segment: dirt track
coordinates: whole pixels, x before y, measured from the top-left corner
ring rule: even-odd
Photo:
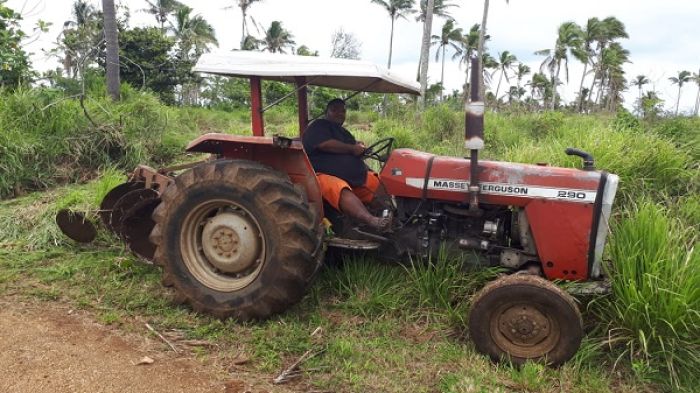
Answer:
[[[93,322],[89,316],[49,303],[17,304],[1,298],[0,303],[0,370],[4,371],[0,376],[0,393],[61,392],[157,393],[190,392],[260,393],[268,390],[258,387],[251,387],[219,366],[208,366],[186,355],[179,355],[164,349],[162,343],[149,338],[147,333],[127,335]],[[135,365],[146,356],[152,358],[155,363],[147,365]]]

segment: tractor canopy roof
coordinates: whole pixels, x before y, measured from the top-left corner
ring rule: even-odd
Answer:
[[[272,80],[296,83],[300,77],[305,78],[306,84],[355,91],[386,93],[404,93],[417,95],[421,92],[419,85],[415,82],[399,78],[384,68],[373,63],[355,60],[275,54],[249,51],[234,51],[230,52],[207,53],[201,56],[194,69],[195,72],[247,78],[256,77],[267,80]]]

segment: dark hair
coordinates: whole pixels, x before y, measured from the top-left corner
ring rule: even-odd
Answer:
[[[325,112],[328,113],[329,109],[336,106],[341,105],[345,106],[345,102],[343,99],[339,98],[335,98],[335,99],[330,100],[327,104]]]

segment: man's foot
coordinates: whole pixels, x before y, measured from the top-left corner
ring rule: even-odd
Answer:
[[[369,225],[380,233],[390,232],[393,220],[393,216],[390,212],[387,217],[373,217],[372,223]]]

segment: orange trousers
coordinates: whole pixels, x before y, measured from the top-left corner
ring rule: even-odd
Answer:
[[[341,194],[344,189],[350,189],[363,203],[367,204],[371,202],[380,184],[379,174],[368,170],[366,182],[361,186],[353,188],[345,181],[337,177],[321,173],[316,175],[320,185],[323,198],[332,206],[339,211],[341,210],[339,206]]]

